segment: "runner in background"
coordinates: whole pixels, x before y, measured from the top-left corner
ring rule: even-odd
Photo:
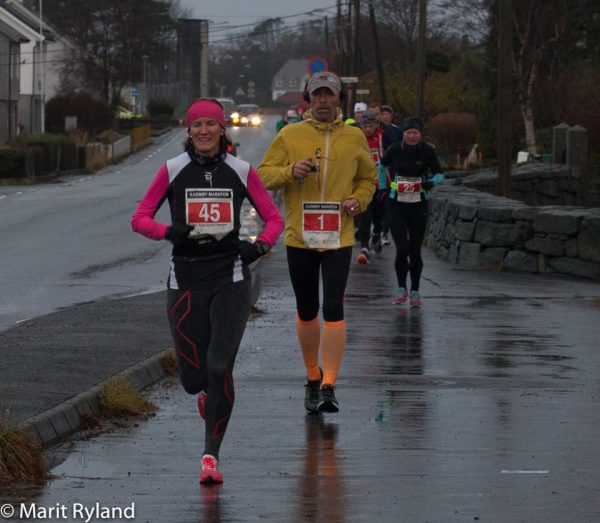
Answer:
[[[426,227],[428,211],[427,201],[430,190],[443,182],[444,177],[441,166],[433,147],[422,141],[423,122],[418,118],[413,117],[403,120],[403,141],[394,144],[384,153],[382,164],[388,167],[393,179],[388,202],[390,229],[396,248],[395,268],[399,290],[398,296],[393,299],[393,303],[400,305],[409,302],[411,307],[421,307],[421,298],[419,292],[420,279],[423,267],[421,249]],[[407,289],[407,276],[409,272],[411,280],[410,295]]]
[[[381,108],[381,113],[380,122],[384,133],[383,142],[384,151],[388,149],[394,143],[402,141],[403,135],[401,127],[394,123],[394,108],[390,105],[383,105]]]
[[[381,111],[380,124],[383,131],[383,145],[384,153],[392,145],[397,142],[401,142],[403,138],[402,128],[394,123],[394,108],[390,105],[381,105]],[[385,246],[390,244],[389,235],[389,217],[387,211],[384,211],[383,230],[381,238],[381,244]],[[389,184],[391,180],[388,172],[381,172],[388,170],[379,163],[379,170],[380,182],[384,177],[387,181],[386,189],[389,191]],[[383,194],[383,201],[387,201],[386,198],[389,193]]]
[[[306,370],[307,380],[304,405],[308,412],[338,412],[339,404],[334,391],[346,344],[346,330],[343,301],[354,241],[353,220],[369,203],[375,190],[376,178],[375,168],[369,153],[366,140],[360,129],[344,124],[339,104],[346,97],[340,78],[330,72],[314,73],[307,84],[304,95],[311,105],[302,122],[283,128],[275,137],[257,170],[267,189],[283,188],[286,214],[285,242],[290,276],[296,299],[296,331]],[[319,285],[321,277],[323,290],[322,312],[323,328],[319,319]]]
[[[372,113],[374,115],[378,125],[379,127],[381,124],[381,105],[378,101],[373,101],[368,104],[368,111]]]
[[[223,107],[214,99],[201,99],[191,104],[187,113],[188,134],[183,153],[162,165],[134,213],[131,224],[133,230],[153,240],[169,240],[173,245],[167,285],[167,312],[175,347],[180,380],[185,390],[196,397],[198,411],[205,424],[205,446],[201,462],[200,483],[221,483],[224,479],[218,467],[219,450],[233,409],[234,395],[233,367],[251,307],[251,274],[248,266],[270,250],[277,240],[283,228],[283,220],[253,167],[226,152],[229,141],[226,135]],[[239,240],[240,212],[244,198],[251,203],[266,224],[254,243]],[[155,221],[155,215],[166,199],[170,203],[171,225]]]
[[[357,258],[358,264],[366,264],[369,260],[369,248],[372,247],[375,252],[381,252],[381,236],[384,214],[383,215],[384,204],[380,199],[380,194],[379,190],[381,188],[378,182],[378,189],[374,194],[372,199],[365,211],[360,214],[358,218],[359,222],[359,229],[360,251]],[[362,114],[360,122],[360,126],[367,140],[371,157],[377,168],[381,157],[383,153],[382,139],[383,133],[378,124],[375,113],[368,111]],[[384,179],[383,186],[383,190],[386,187]]]
[[[363,113],[364,114],[368,109],[368,107],[366,103],[362,102],[356,102],[354,106],[354,118],[358,124],[360,123],[360,119]]]

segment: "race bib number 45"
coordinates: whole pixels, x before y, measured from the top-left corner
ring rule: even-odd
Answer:
[[[191,238],[208,235],[215,237],[218,240],[233,230],[234,226],[233,211],[233,191],[230,189],[186,189],[185,197],[186,217],[186,222],[194,227],[190,234]]]
[[[340,247],[340,218],[341,204],[338,202],[303,202],[302,227],[302,234],[304,242],[309,248],[332,249]]]

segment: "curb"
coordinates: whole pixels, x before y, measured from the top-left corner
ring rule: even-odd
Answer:
[[[58,443],[67,437],[81,431],[84,425],[83,418],[87,415],[99,416],[101,412],[99,399],[102,388],[112,377],[121,376],[127,379],[138,391],[150,386],[168,376],[162,362],[166,355],[172,349],[166,349],[110,377],[88,390],[73,397],[57,406],[47,410],[17,424],[17,428],[21,430],[39,444],[42,449],[46,449]],[[260,259],[250,266],[252,277],[252,305],[255,305],[260,294],[260,275],[257,269]]]
[[[99,416],[101,412],[99,399],[101,388],[111,379],[109,378],[85,392],[79,394],[57,406],[43,412],[21,423],[18,427],[38,443],[43,449],[48,448],[69,436],[80,431],[83,427],[83,417],[87,415]],[[137,390],[141,390],[163,379],[167,374],[163,366],[162,361],[170,349],[167,349],[114,375],[121,376],[130,381]]]

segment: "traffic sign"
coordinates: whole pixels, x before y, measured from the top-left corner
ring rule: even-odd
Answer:
[[[358,81],[358,77],[354,76],[348,76],[346,77],[342,77],[340,78],[342,82],[347,83],[357,83]]]
[[[370,91],[369,89],[356,89],[356,91],[355,91],[357,95],[367,95],[371,92]]]
[[[308,71],[311,75],[320,72],[328,70],[328,62],[324,57],[320,56],[312,56],[308,61],[307,67]]]
[[[141,92],[137,90],[133,90],[131,93],[131,96],[136,97],[137,97],[141,96]]]

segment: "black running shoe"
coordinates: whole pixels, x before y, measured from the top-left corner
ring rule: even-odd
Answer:
[[[321,390],[322,399],[318,405],[318,410],[322,412],[330,412],[335,413],[339,411],[339,404],[335,396],[335,386],[331,385],[324,385]]]
[[[311,413],[318,413],[319,409],[318,407],[321,400],[321,392],[320,388],[321,384],[321,378],[317,380],[308,380],[305,386],[305,394],[304,405],[306,410]]]

